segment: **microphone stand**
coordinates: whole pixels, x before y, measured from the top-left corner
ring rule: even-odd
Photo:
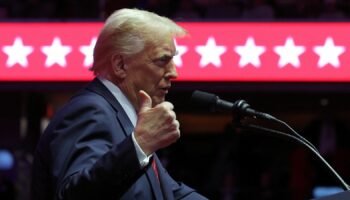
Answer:
[[[268,134],[269,136],[273,136],[288,140],[300,144],[308,150],[317,157],[320,162],[326,167],[334,179],[337,180],[344,190],[345,191],[346,191],[350,190],[350,187],[322,156],[319,153],[312,143],[307,140],[290,127],[289,125],[281,120],[280,120],[276,118],[272,120],[276,122],[277,122],[287,127],[294,135],[289,134],[278,130],[268,128],[253,124],[245,124],[241,123],[241,117],[239,117],[233,121],[234,125],[239,127],[241,128],[257,130],[264,133]]]

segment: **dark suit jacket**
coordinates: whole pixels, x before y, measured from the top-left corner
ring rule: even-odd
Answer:
[[[71,99],[53,118],[39,142],[35,156],[33,168],[32,193],[32,200],[70,199],[74,200],[97,199],[101,200],[114,199],[201,199],[206,199],[184,184],[175,182],[163,167],[156,155],[153,156],[157,163],[160,182],[158,181],[151,166],[141,168],[137,156],[131,136],[133,125],[116,99],[99,80],[97,78]]]

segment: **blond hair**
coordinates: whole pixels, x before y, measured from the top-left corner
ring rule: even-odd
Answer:
[[[101,74],[106,67],[108,66],[112,56],[117,53],[118,54],[126,56],[130,56],[143,50],[147,42],[153,43],[159,33],[169,34],[173,37],[181,37],[186,35],[188,33],[184,29],[168,18],[160,16],[154,13],[143,10],[135,9],[120,9],[111,14],[107,19],[100,33],[95,46],[93,55],[94,59],[94,63],[91,69],[95,75]]]

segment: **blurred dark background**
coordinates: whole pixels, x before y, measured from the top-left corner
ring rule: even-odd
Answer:
[[[314,189],[340,187],[337,183],[314,157],[299,145],[261,133],[234,128],[231,114],[222,112],[213,114],[193,109],[189,101],[192,92],[196,89],[212,92],[227,100],[245,99],[255,109],[267,112],[285,121],[314,144],[346,181],[350,182],[350,104],[350,83],[284,83],[190,82],[175,82],[172,90],[167,99],[174,103],[178,118],[181,124],[182,137],[177,143],[159,152],[161,159],[174,178],[186,183],[211,199],[238,200],[252,199],[273,200],[281,199],[299,200],[312,198]],[[335,21],[348,21],[350,16],[350,1],[346,0],[181,0],[175,1],[163,0],[0,0],[0,21],[102,21],[114,10],[125,7],[135,7],[152,11],[179,21]],[[0,94],[1,98],[0,111],[0,200],[24,200],[29,197],[30,175],[33,152],[39,137],[53,113],[75,92],[87,83],[81,82],[62,82],[58,83],[30,82],[0,82]],[[275,123],[271,126],[278,127]]]
[[[284,20],[288,21],[293,20],[298,20],[302,21],[307,20],[348,20],[350,13],[350,1],[346,0],[244,0],[144,0],[48,0],[0,0],[0,17],[4,20],[17,20],[21,19],[28,20],[53,20],[57,21],[76,20],[99,20],[107,15],[112,11],[119,8],[128,7],[135,7],[149,10],[168,17],[178,20],[204,20],[208,21],[217,20]]]

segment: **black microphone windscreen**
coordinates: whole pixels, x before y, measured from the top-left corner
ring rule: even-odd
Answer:
[[[202,108],[206,109],[211,110],[215,107],[218,97],[216,95],[205,92],[200,91],[196,90],[197,91],[194,91],[192,95],[191,100],[190,100],[192,105],[198,108]]]

